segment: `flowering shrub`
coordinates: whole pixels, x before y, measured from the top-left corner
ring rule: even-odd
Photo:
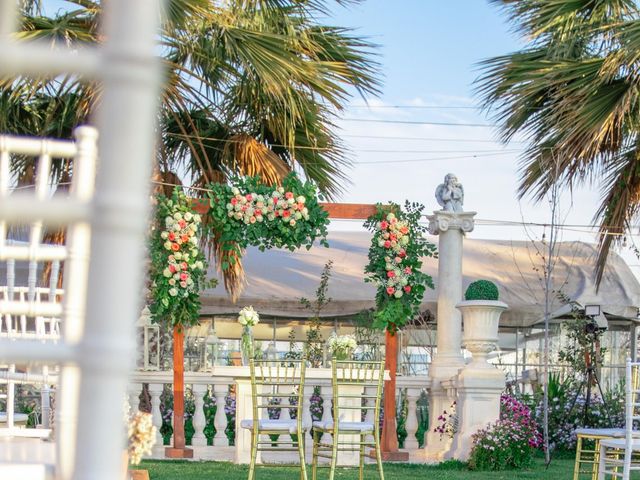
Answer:
[[[242,250],[248,246],[256,246],[263,250],[275,247],[293,250],[302,246],[310,248],[315,240],[319,239],[323,245],[328,246],[326,240],[328,220],[328,214],[319,204],[317,198],[317,187],[311,182],[303,182],[292,172],[285,178],[281,186],[263,184],[258,177],[249,177],[242,179],[236,179],[229,184],[211,184],[209,188],[210,208],[209,213],[211,220],[209,227],[221,246],[223,252],[234,253],[239,259],[242,255]],[[227,255],[222,259],[221,268],[226,271],[231,267],[229,259],[235,257]]]
[[[150,276],[151,282],[151,301],[150,308],[154,321],[166,321],[172,325],[192,325],[198,322],[200,303],[199,293],[204,284],[207,265],[203,254],[199,246],[201,219],[199,215],[193,213],[190,200],[176,187],[171,198],[159,196],[154,229],[152,233],[150,246],[151,268]]]
[[[334,333],[328,338],[327,344],[331,353],[332,357],[336,357],[337,360],[345,360],[350,359],[357,346],[357,341],[353,335],[345,335],[339,336]]]
[[[535,450],[542,446],[542,438],[538,429],[538,425],[532,417],[532,411],[523,403],[510,395],[501,395],[500,417],[498,421],[477,432],[473,436],[473,445],[469,462],[470,468],[480,470],[500,470],[525,467],[531,463]]]
[[[387,207],[378,204],[376,213],[365,222],[365,227],[374,233],[369,253],[369,263],[365,268],[365,272],[369,276],[364,280],[377,285],[376,304],[377,310],[374,316],[374,327],[387,330],[393,334],[418,312],[426,288],[433,288],[432,278],[420,271],[423,256],[435,256],[435,246],[424,239],[423,235],[427,228],[419,223],[424,206],[407,202],[403,211],[398,205],[391,204]]]
[[[437,421],[439,422],[434,428],[434,432],[439,433],[441,438],[446,435],[447,437],[452,438],[457,431],[458,425],[458,419],[456,409],[457,402],[455,401],[449,406],[449,411],[445,410],[439,415]]]

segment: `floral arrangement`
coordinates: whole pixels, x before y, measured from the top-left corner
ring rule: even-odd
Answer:
[[[191,201],[176,187],[171,198],[159,196],[156,214],[156,222],[152,232],[150,246],[151,268],[150,276],[151,282],[151,299],[150,310],[154,321],[164,320],[173,325],[192,325],[198,322],[200,306],[200,290],[204,287],[207,264],[203,253],[199,247],[201,228],[201,217],[192,210]]]
[[[258,312],[254,310],[252,306],[248,306],[241,309],[238,316],[238,323],[244,327],[252,327],[259,323],[259,316]]]
[[[303,246],[310,248],[316,239],[320,239],[321,244],[328,246],[326,240],[328,220],[328,213],[318,204],[318,193],[316,185],[310,182],[302,182],[294,172],[283,179],[282,186],[263,184],[259,177],[236,178],[228,184],[215,183],[209,186],[210,210],[209,228],[214,232],[222,251],[235,253],[239,259],[242,255],[242,249],[251,246],[257,246],[262,250],[276,247],[294,250]],[[221,269],[226,270],[231,267],[229,258],[233,258],[226,254],[221,263]]]
[[[251,305],[240,310],[238,317],[238,323],[243,326],[243,329],[240,341],[240,345],[243,364],[248,365],[251,358],[254,358],[253,338],[251,330],[259,321],[259,315]]]
[[[478,470],[502,470],[512,468],[520,468],[528,466],[532,461],[535,451],[542,446],[542,438],[531,411],[526,405],[511,395],[501,395],[501,402],[500,417],[498,421],[476,432],[473,436],[473,445],[469,462],[470,468]]]
[[[431,257],[436,255],[436,247],[423,238],[427,228],[419,223],[424,206],[407,202],[403,211],[396,203],[385,206],[378,204],[376,213],[365,222],[365,227],[374,233],[369,253],[369,263],[365,268],[365,272],[368,276],[365,281],[377,284],[376,304],[377,310],[374,316],[374,327],[387,330],[392,334],[417,314],[426,288],[433,288],[432,278],[420,271],[423,257]]]
[[[451,439],[457,431],[458,427],[458,417],[456,412],[456,408],[457,402],[455,401],[449,406],[449,411],[445,410],[439,415],[437,419],[439,423],[434,427],[434,432],[439,433],[441,440],[445,435]]]
[[[152,453],[152,449],[155,443],[156,429],[152,422],[152,415],[148,413],[139,411],[132,413],[129,403],[125,400],[124,419],[127,429],[127,451],[130,465],[136,465],[140,463],[144,455]]]
[[[338,360],[345,360],[350,359],[358,345],[355,336],[351,335],[343,335],[339,336],[334,333],[329,338],[327,342],[331,355]]]

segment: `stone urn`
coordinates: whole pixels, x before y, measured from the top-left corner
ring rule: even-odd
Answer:
[[[472,355],[472,360],[468,367],[475,369],[493,369],[494,367],[487,362],[487,355],[496,349],[498,341],[498,329],[500,316],[509,306],[502,302],[494,300],[467,300],[459,303],[455,306],[462,312],[463,320],[463,333],[462,344]]]

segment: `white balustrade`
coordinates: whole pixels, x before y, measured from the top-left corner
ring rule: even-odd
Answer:
[[[314,388],[312,385],[306,384],[304,388],[303,404],[302,413],[303,416],[302,421],[303,425],[311,427],[312,423],[311,406],[311,397],[313,394]],[[310,437],[310,428],[308,429],[306,438],[304,438],[305,445],[311,444],[312,440]]]
[[[160,409],[160,396],[163,390],[163,384],[153,383],[149,385],[149,393],[151,397],[151,406],[152,420],[153,424],[156,428],[156,433],[155,450],[157,451],[162,449],[163,439],[159,429],[162,425],[162,417]]]
[[[214,459],[247,463],[249,458],[250,438],[242,439],[247,430],[237,428],[240,420],[251,417],[251,394],[248,368],[217,366],[213,372],[185,372],[185,383],[192,386],[196,409],[193,419],[193,424],[195,431],[192,441],[195,459]],[[164,451],[159,430],[162,425],[162,418],[160,410],[160,396],[165,385],[172,385],[172,372],[150,371],[138,371],[133,374],[131,389],[140,392],[140,384],[148,382],[152,406],[153,422],[158,431],[154,457],[163,459]],[[427,376],[397,377],[397,389],[407,389],[408,407],[408,416],[406,426],[408,436],[405,442],[405,449],[418,453],[418,441],[415,436],[419,425],[419,418],[417,414],[417,402],[423,389],[429,387],[429,380]],[[319,386],[322,400],[322,421],[332,420],[332,390],[329,369],[314,369],[308,368],[306,376],[306,383],[303,401],[303,421],[311,425],[311,399],[315,386]],[[204,432],[206,425],[206,417],[203,410],[205,393],[210,388],[217,407],[213,422],[216,432],[213,439],[213,446],[208,446]],[[226,401],[227,395],[235,395],[236,408],[236,430],[235,447],[230,447],[226,432],[227,428]],[[310,456],[312,444],[311,438],[307,437],[305,446]],[[289,418],[290,408],[282,408],[281,418]],[[373,410],[367,410],[366,417],[368,421],[380,421],[373,418]],[[235,385],[235,394],[228,392],[231,385]],[[289,403],[283,398],[283,404]],[[330,441],[325,436],[324,441]]]
[[[226,396],[228,392],[228,386],[224,384],[215,384],[213,387],[216,403],[216,411],[214,419],[214,425],[216,432],[213,441],[213,446],[228,446],[229,442],[225,431],[227,427],[227,417],[225,412],[226,400]]]
[[[403,447],[408,450],[414,450],[419,448],[419,443],[416,437],[416,433],[419,425],[417,414],[417,401],[420,395],[420,390],[415,388],[407,388],[407,399],[408,405],[407,412],[406,427],[407,436]]]
[[[194,398],[195,410],[192,422],[195,432],[191,441],[192,446],[207,446],[207,439],[203,432],[206,425],[206,421],[204,411],[204,396],[208,389],[208,385],[194,384],[192,388]]]
[[[131,413],[134,413],[138,411],[140,402],[139,397],[142,389],[142,385],[138,383],[134,383],[129,385],[129,404],[131,409]]]

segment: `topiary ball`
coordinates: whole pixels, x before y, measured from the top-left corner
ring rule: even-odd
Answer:
[[[471,283],[468,287],[465,293],[465,300],[488,300],[497,301],[499,297],[498,287],[493,282],[486,280],[479,280]]]

